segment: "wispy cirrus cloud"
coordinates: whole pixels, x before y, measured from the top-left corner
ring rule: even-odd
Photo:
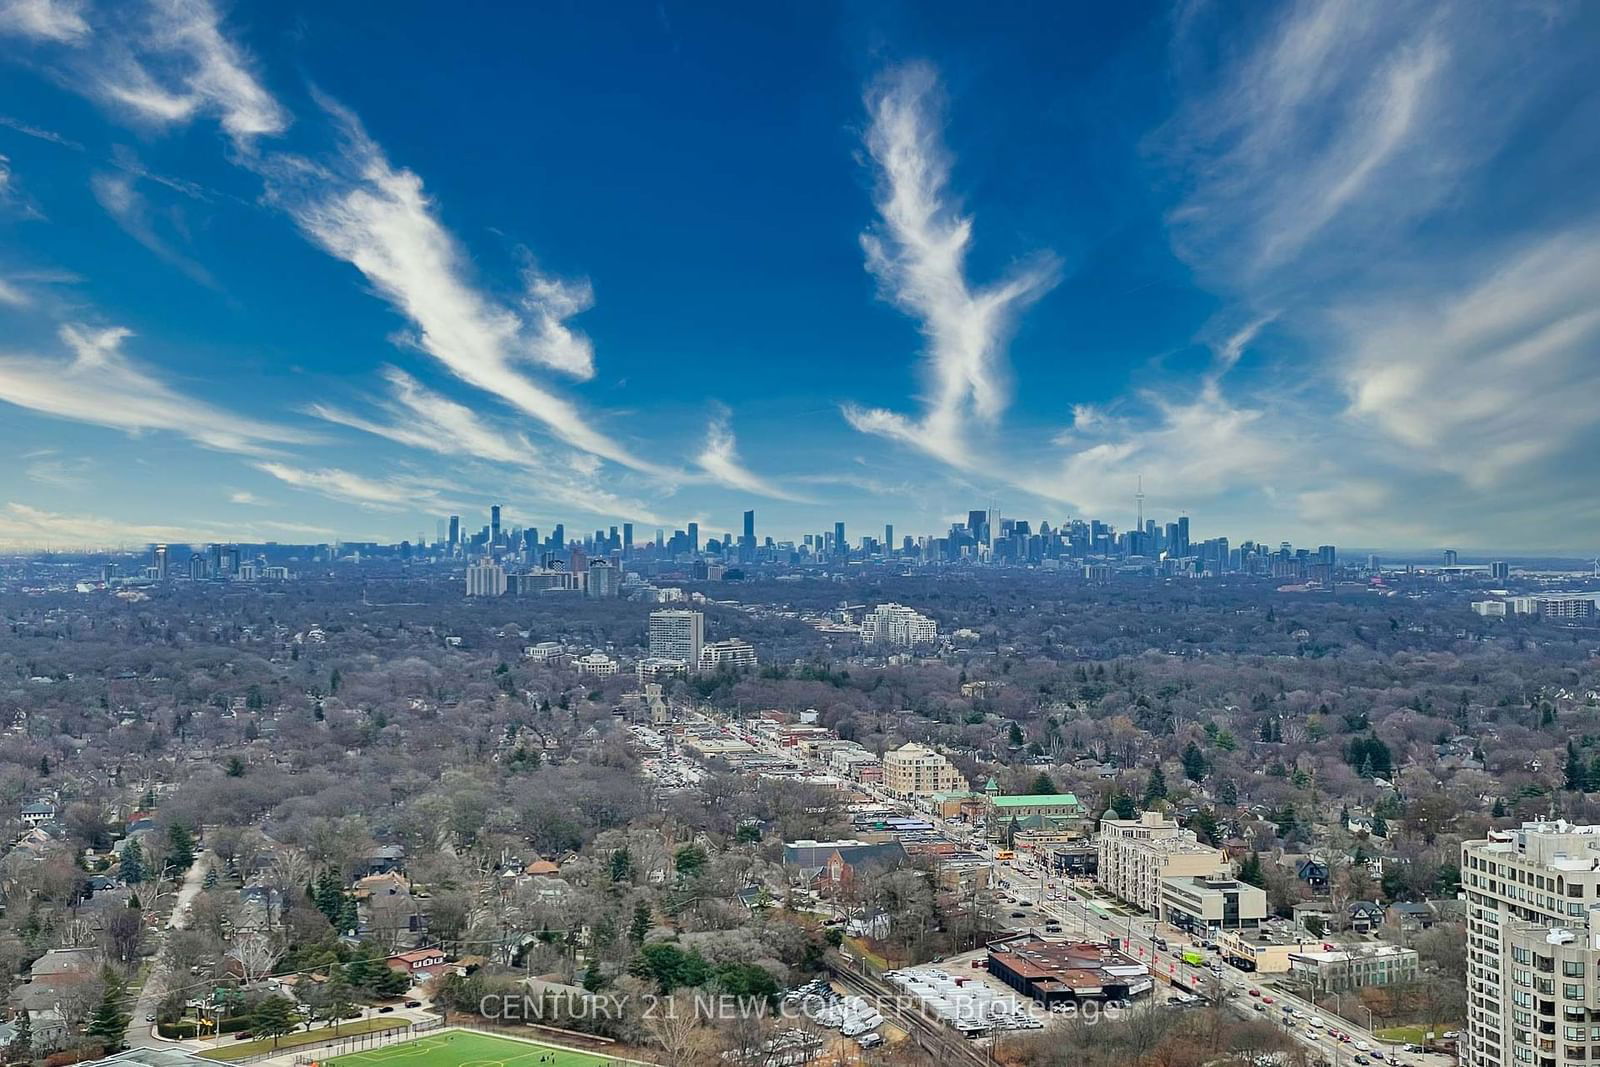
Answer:
[[[1588,455],[1600,440],[1594,400],[1600,393],[1600,306],[1596,300],[1596,279],[1600,277],[1600,224],[1593,228],[1542,236],[1528,246],[1502,253],[1482,277],[1448,292],[1427,284],[1422,296],[1408,291],[1336,311],[1350,348],[1340,370],[1349,401],[1348,414],[1361,425],[1374,427],[1406,452],[1410,463],[1423,463],[1480,490],[1494,488],[1519,470],[1583,444]],[[1573,455],[1570,469],[1587,468],[1587,462]]]
[[[81,72],[88,78],[91,93],[143,123],[160,126],[186,123],[200,116],[214,116],[238,149],[248,153],[257,137],[282,133],[292,121],[288,111],[257,80],[250,57],[224,33],[217,9],[206,0],[153,0],[135,15],[124,8],[114,33],[103,34]]]
[[[389,398],[374,402],[381,417],[361,416],[331,405],[319,403],[307,407],[309,413],[329,422],[371,434],[408,446],[446,456],[502,465],[520,470],[519,483],[551,502],[587,514],[624,516],[656,524],[663,521],[650,506],[607,489],[597,461],[587,454],[570,455],[563,449],[537,445],[525,433],[490,422],[466,406],[422,385],[411,376],[391,366],[383,372],[390,385]]]
[[[95,174],[91,179],[91,188],[96,200],[118,225],[135,240],[160,258],[172,264],[193,280],[210,288],[217,288],[217,283],[208,270],[197,261],[177,250],[157,232],[148,201],[138,189],[135,175],[127,172]]]
[[[489,296],[469,280],[466,262],[452,235],[441,225],[416,173],[392,165],[350,112],[324,101],[343,134],[342,152],[329,168],[291,157],[278,157],[265,169],[270,198],[290,215],[316,244],[332,255],[351,264],[417,329],[412,341],[462,381],[494,396],[534,419],[567,445],[637,471],[671,478],[672,469],[643,458],[592,424],[574,403],[525,374],[520,365],[533,364],[584,379],[593,374],[592,345],[566,324],[566,319],[591,303],[587,286],[562,282],[531,269],[525,271],[518,312]]]
[[[245,417],[172,389],[124,353],[124,342],[133,335],[128,329],[68,325],[60,328],[60,340],[70,354],[66,359],[0,351],[0,400],[48,415],[134,433],[164,431],[179,434],[213,450],[262,456],[275,450],[276,445],[308,442],[308,436],[285,427]]]
[[[973,238],[973,220],[960,212],[949,190],[950,158],[939,137],[938,79],[931,65],[915,62],[889,71],[870,88],[865,104],[871,121],[864,140],[877,170],[879,223],[861,237],[869,271],[877,278],[883,298],[920,321],[926,344],[924,409],[919,417],[849,404],[843,414],[856,429],[896,439],[960,468],[975,464],[966,432],[971,419],[992,425],[1007,405],[1009,372],[1004,349],[1019,313],[1056,284],[1059,267],[1054,256],[1042,253],[1017,265],[1005,279],[978,287],[967,279],[966,260]]]
[[[317,493],[331,499],[371,509],[394,512],[422,510],[441,511],[450,506],[440,496],[440,486],[413,477],[401,476],[375,478],[340,468],[308,468],[286,462],[263,461],[253,464],[257,469],[292,487]]]
[[[83,151],[84,147],[81,143],[71,139],[55,131],[31,124],[7,115],[0,115],[0,125],[36,139],[59,145],[75,151]]]
[[[70,43],[80,41],[89,35],[90,29],[82,13],[84,5],[80,0],[0,0],[0,35],[10,34],[47,42]]]
[[[753,472],[742,463],[739,457],[736,440],[730,425],[731,414],[723,408],[712,419],[708,426],[704,445],[697,458],[698,467],[713,481],[723,486],[772,498],[803,503],[812,502],[809,498],[796,494]]]
[[[22,458],[27,461],[24,473],[29,480],[53,488],[71,491],[78,491],[89,487],[89,474],[94,468],[94,462],[87,457],[64,455],[54,449],[41,449],[27,454]]]

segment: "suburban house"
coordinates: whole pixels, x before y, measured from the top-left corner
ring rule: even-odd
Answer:
[[[40,799],[27,802],[21,806],[19,816],[22,823],[30,827],[38,826],[44,823],[52,822],[57,818],[58,810],[55,804],[48,800]]]
[[[423,948],[398,953],[387,958],[387,964],[392,969],[415,975],[443,965],[446,961],[446,956],[441,948]]]

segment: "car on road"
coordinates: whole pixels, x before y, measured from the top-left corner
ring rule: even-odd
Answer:
[[[1259,989],[1251,988],[1248,992],[1251,997],[1259,997],[1262,995]]]
[[[1259,1012],[1265,1012],[1266,1010],[1265,1006],[1259,1003],[1254,1005],[1254,1009]]]
[[[422,1003],[417,1000],[407,1000],[404,1006],[409,1009],[422,1008]]]
[[[1275,998],[1269,995],[1262,995],[1262,1003],[1269,1005],[1275,1003]]]
[[[377,1009],[379,1013],[392,1013],[395,1009],[393,1005],[385,1005]]]
[[[1366,1065],[1372,1062],[1368,1057],[1359,1054],[1355,1056],[1354,1061],[1357,1065]]]
[[[151,1023],[155,1022],[157,1017],[155,1013],[147,1013],[145,1017],[145,1021]]]
[[[1013,911],[1010,915],[1011,918],[1026,918],[1026,913],[1021,911]]]

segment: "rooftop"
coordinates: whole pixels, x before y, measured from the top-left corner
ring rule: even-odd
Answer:
[[[1062,794],[1052,794],[997,795],[990,798],[995,806],[1001,808],[1024,806],[1043,806],[1048,805],[1071,806],[1081,806],[1077,797],[1072,793]]]

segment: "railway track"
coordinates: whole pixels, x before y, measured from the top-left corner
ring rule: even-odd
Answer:
[[[928,1056],[927,1062],[938,1065],[960,1065],[964,1067],[992,1067],[993,1062],[986,1049],[975,1045],[939,1021],[918,1011],[902,1008],[898,1000],[905,994],[874,977],[855,970],[841,960],[829,959],[828,963],[830,975],[850,992],[869,998],[889,1018],[909,1035]]]

